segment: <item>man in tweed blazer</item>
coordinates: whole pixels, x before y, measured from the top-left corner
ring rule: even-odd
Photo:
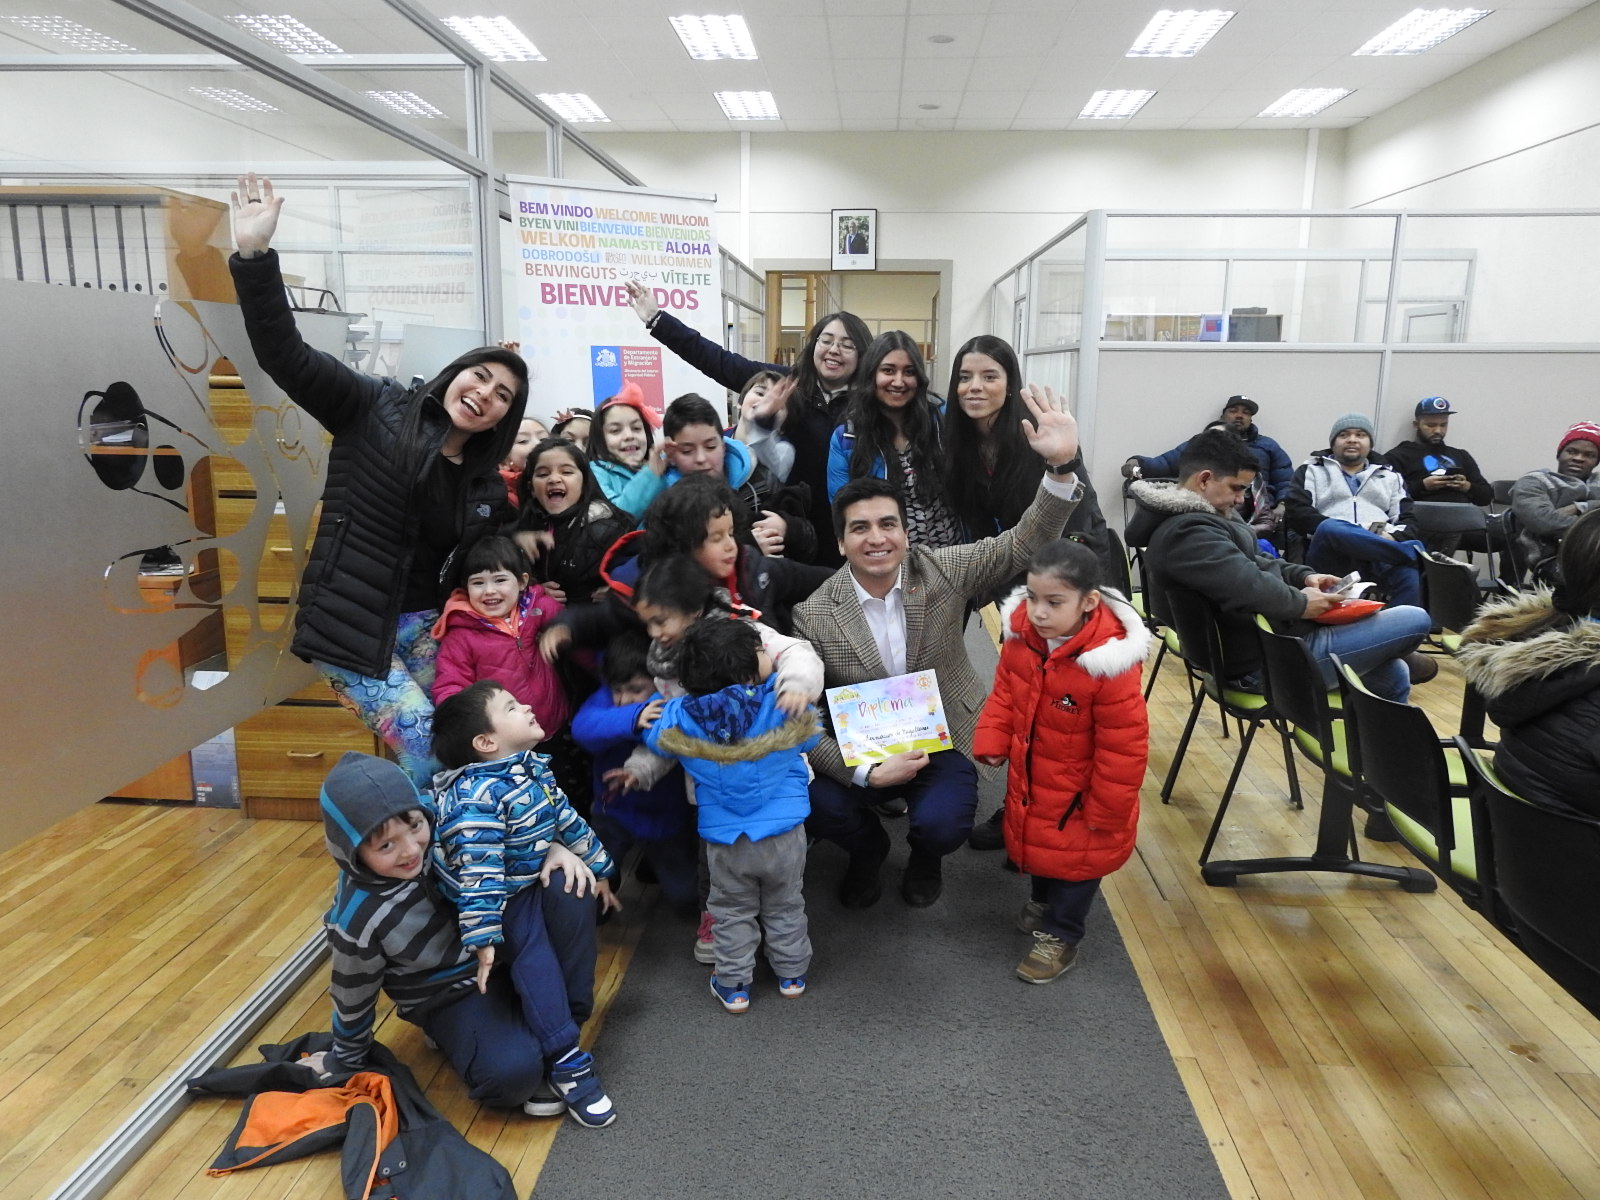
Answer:
[[[1036,547],[1059,533],[1076,504],[1079,486],[1073,470],[1077,453],[1077,425],[1059,397],[1030,385],[1022,394],[1033,418],[1023,422],[1029,442],[1048,466],[1037,497],[1012,530],[972,544],[931,550],[907,544],[903,502],[897,488],[878,478],[853,479],[834,497],[834,523],[845,565],[794,610],[794,632],[812,643],[824,662],[826,688],[924,670],[935,669],[955,748],[933,754],[909,752],[851,770],[829,730],[812,752],[811,833],[839,844],[850,857],[839,898],[846,907],[866,908],[881,895],[880,870],[891,842],[871,805],[893,794],[904,798],[909,806],[908,839],[912,854],[900,887],[907,904],[930,905],[942,891],[941,859],[962,844],[972,827],[978,779],[969,755],[977,717],[989,689],[977,675],[965,651],[963,636],[969,599],[993,591],[1024,569]]]

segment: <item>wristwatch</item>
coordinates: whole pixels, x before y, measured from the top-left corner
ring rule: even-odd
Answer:
[[[869,765],[866,773],[864,777],[864,782],[871,787],[871,780],[873,772],[883,764],[880,762],[874,762]]]
[[[1081,467],[1081,458],[1076,457],[1068,462],[1058,465],[1046,464],[1045,469],[1047,473],[1057,477],[1063,477],[1073,473]]]

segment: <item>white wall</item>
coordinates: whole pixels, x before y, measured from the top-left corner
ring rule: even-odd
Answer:
[[[749,134],[748,196],[741,189],[741,134],[590,134],[593,141],[654,187],[717,194],[720,239],[731,251],[758,269],[769,260],[827,260],[830,212],[835,207],[875,207],[880,211],[879,265],[906,260],[953,260],[951,344],[988,328],[988,289],[994,279],[1090,208],[1297,207],[1301,203],[1306,138],[1304,132],[1125,132],[1109,133],[1009,133]],[[747,212],[749,240],[741,235]]]
[[[1348,206],[1468,208],[1600,206],[1600,5],[1592,5],[1346,131],[1342,203]]]

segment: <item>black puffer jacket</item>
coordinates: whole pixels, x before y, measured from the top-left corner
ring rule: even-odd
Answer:
[[[359,374],[337,359],[307,345],[298,332],[285,292],[275,250],[251,259],[231,256],[230,267],[256,361],[289,397],[333,435],[318,527],[299,590],[293,653],[378,678],[388,673],[397,622],[417,533],[415,503],[422,472],[433,462],[451,424],[440,402],[424,396],[423,446],[406,447],[401,433],[413,393],[395,380]],[[486,473],[467,478],[458,494],[458,545],[467,545],[496,528],[510,513],[504,482],[490,464]],[[450,554],[440,575],[439,603],[454,585]],[[464,450],[469,464],[476,458],[474,442],[491,435],[479,433]]]
[[[1465,632],[1458,659],[1469,681],[1484,697],[1487,714],[1501,730],[1494,764],[1506,785],[1527,799],[1600,817],[1600,678],[1600,623],[1585,619],[1567,627],[1533,632],[1552,612],[1549,593],[1535,591],[1488,604]]]
[[[567,607],[589,603],[593,594],[605,584],[600,570],[606,553],[618,539],[633,529],[633,519],[602,499],[590,503],[586,519],[578,522],[578,507],[551,522],[531,500],[526,504],[515,526],[518,531],[548,529],[554,534],[554,549],[541,555],[535,565],[537,579],[554,581],[565,593]]]

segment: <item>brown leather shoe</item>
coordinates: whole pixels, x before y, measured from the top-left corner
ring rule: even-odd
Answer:
[[[1413,685],[1427,682],[1435,678],[1438,673],[1438,665],[1431,656],[1417,652],[1413,652],[1403,657],[1410,673],[1410,680]]]

